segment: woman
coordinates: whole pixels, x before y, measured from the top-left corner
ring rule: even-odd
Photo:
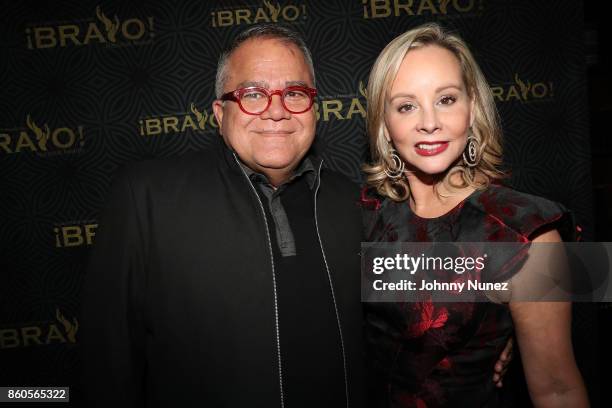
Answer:
[[[489,86],[465,43],[458,37],[433,24],[427,24],[402,34],[387,45],[374,64],[368,83],[368,131],[370,135],[373,163],[365,167],[369,189],[362,198],[368,209],[366,228],[368,241],[560,242],[562,233],[570,238],[573,231],[570,214],[558,204],[495,184],[503,175],[498,168],[501,162],[501,136],[496,109]],[[567,302],[497,302],[483,303],[371,303],[366,306],[366,332],[374,405],[389,407],[489,407],[501,404],[489,372],[513,329],[517,337],[530,395],[535,407],[588,407],[585,388],[574,360],[570,336],[571,305]],[[518,274],[510,283],[517,291],[526,278]]]

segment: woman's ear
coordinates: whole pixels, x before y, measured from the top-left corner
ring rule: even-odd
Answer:
[[[470,125],[470,129],[472,127],[475,119],[475,111],[476,99],[476,95],[475,90],[472,90],[472,95],[470,99],[470,111],[469,109],[470,115],[469,121]]]
[[[387,124],[383,122],[382,125],[382,131],[383,135],[388,143],[391,144],[391,138],[389,134],[388,129],[386,125]]]

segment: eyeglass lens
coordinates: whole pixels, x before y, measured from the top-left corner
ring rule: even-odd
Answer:
[[[283,90],[282,97],[283,103],[286,109],[293,113],[299,113],[309,109],[311,102],[311,96],[304,90],[294,89]],[[269,98],[263,89],[250,89],[243,93],[240,98],[240,103],[246,111],[256,114],[265,111],[268,106]]]

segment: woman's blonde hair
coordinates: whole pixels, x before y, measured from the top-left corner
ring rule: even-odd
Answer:
[[[391,155],[393,148],[385,136],[386,126],[384,117],[386,96],[396,77],[402,62],[409,50],[420,47],[435,45],[448,50],[454,54],[460,63],[463,79],[469,96],[474,99],[474,117],[471,134],[476,138],[478,148],[476,153],[477,163],[474,167],[469,167],[461,157],[449,170],[443,178],[443,183],[452,189],[470,186],[477,188],[485,188],[492,180],[505,176],[498,168],[502,161],[501,131],[499,123],[499,117],[491,91],[485,77],[465,42],[458,36],[445,30],[436,23],[428,23],[403,33],[388,44],[377,58],[370,73],[367,91],[368,106],[366,124],[371,146],[372,164],[363,166],[368,184],[376,189],[378,193],[395,201],[403,201],[409,198],[410,194],[408,181],[404,175],[394,179],[387,174],[399,170]],[[451,182],[451,176],[458,173],[461,177],[461,183]]]

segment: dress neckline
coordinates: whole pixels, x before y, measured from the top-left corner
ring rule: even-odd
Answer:
[[[424,217],[420,216],[410,207],[409,200],[406,200],[405,203],[411,215],[418,220],[424,222],[432,222],[441,221],[448,217],[452,216],[458,212],[462,209],[466,202],[472,199],[487,189],[476,189],[472,192],[462,200],[457,203],[457,204],[445,213],[439,216],[435,217]]]

